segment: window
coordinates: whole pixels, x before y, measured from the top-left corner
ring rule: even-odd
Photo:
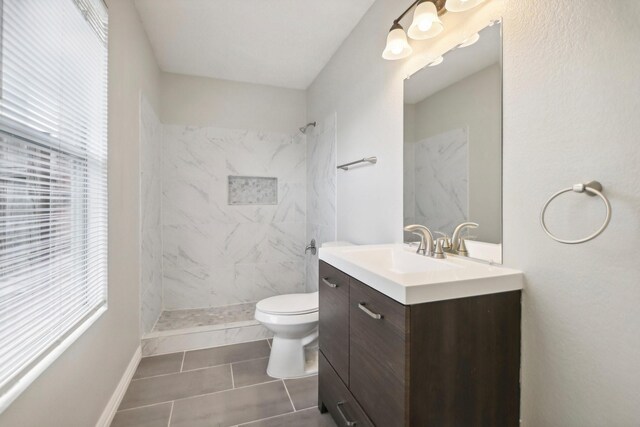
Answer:
[[[106,309],[107,288],[107,12],[102,0],[0,0],[1,12],[0,75],[0,412]]]

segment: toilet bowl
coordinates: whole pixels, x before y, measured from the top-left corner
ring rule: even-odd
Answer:
[[[274,333],[267,371],[268,375],[275,378],[296,378],[308,376],[317,373],[317,364],[304,355],[310,349],[316,345],[318,334],[318,292],[313,293],[280,295],[264,299],[256,304],[255,319],[262,323],[265,327]]]

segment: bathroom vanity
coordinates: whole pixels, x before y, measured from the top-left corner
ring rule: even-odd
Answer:
[[[515,426],[519,425],[520,308],[522,274],[518,271],[453,257],[437,260],[417,255],[404,245],[379,245],[320,249],[319,384],[319,409],[324,412],[329,411],[339,426],[416,426]]]

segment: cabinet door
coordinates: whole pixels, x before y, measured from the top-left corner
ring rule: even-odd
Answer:
[[[325,262],[320,261],[319,272],[319,345],[320,349],[342,380],[348,385],[349,375],[349,276]]]
[[[338,376],[330,364],[326,360],[322,354],[319,354],[319,405],[321,411],[328,410],[338,426],[373,427],[362,409]]]
[[[407,395],[405,386],[408,385],[406,372],[408,352],[406,344],[409,318],[409,308],[397,302],[352,278],[350,282],[350,380],[349,387],[354,396],[376,426],[394,427],[407,425]]]

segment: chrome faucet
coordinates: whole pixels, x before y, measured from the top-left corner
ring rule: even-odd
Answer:
[[[427,256],[431,256],[433,252],[434,240],[433,236],[430,230],[425,226],[417,224],[412,225],[404,226],[404,230],[420,237],[421,239],[420,244],[416,252],[416,253],[421,254]]]
[[[479,224],[472,222],[463,222],[456,227],[453,234],[451,241],[451,252],[455,254],[460,252],[461,249],[464,249],[463,252],[466,252],[466,247],[464,248],[461,247],[461,240],[462,242],[461,234],[464,229],[469,228],[478,228]]]

